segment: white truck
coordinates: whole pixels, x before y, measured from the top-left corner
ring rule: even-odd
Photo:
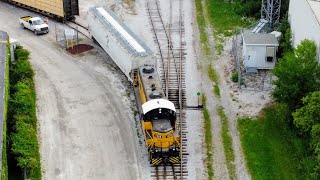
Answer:
[[[24,28],[26,28],[34,32],[35,35],[48,33],[49,32],[49,28],[48,24],[44,23],[42,19],[40,17],[36,17],[26,16],[25,17],[21,17],[19,20],[20,25]]]

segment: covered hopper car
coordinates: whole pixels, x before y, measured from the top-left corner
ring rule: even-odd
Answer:
[[[67,20],[71,20],[75,19],[75,15],[79,15],[79,5],[78,0],[0,0],[2,1],[13,4],[17,6],[37,12],[56,19],[64,21]]]

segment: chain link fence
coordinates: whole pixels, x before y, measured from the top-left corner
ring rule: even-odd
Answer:
[[[60,45],[66,49],[73,48],[74,46],[78,44],[78,31],[71,28],[67,26],[55,23],[55,28],[54,26],[56,42]]]

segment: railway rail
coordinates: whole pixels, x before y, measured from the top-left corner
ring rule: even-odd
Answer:
[[[179,0],[179,12],[178,27],[172,27],[172,0],[170,0],[170,13],[167,27],[161,13],[160,4],[158,0],[152,0],[147,2],[147,10],[154,37],[158,50],[159,71],[161,75],[162,83],[165,92],[168,99],[174,103],[177,109],[177,123],[176,130],[178,130],[178,134],[181,138],[181,150],[180,154],[181,160],[181,164],[162,164],[159,166],[152,166],[152,178],[159,180],[162,179],[186,179],[188,174],[187,169],[187,156],[188,154],[186,148],[187,143],[186,134],[187,134],[186,127],[185,113],[184,106],[186,105],[185,88],[185,55],[184,28],[182,6],[182,0]],[[172,41],[173,36],[179,39],[179,41]]]

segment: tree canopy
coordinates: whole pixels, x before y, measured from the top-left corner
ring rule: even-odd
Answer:
[[[316,46],[314,42],[309,40],[303,40],[299,46],[291,53],[290,52],[284,55],[277,66],[273,70],[273,74],[278,78],[272,83],[277,86],[273,92],[273,96],[275,100],[279,102],[288,104],[291,110],[293,110],[301,106],[302,102],[301,99],[309,93],[318,90],[320,86],[320,67],[317,60],[316,55]]]
[[[293,114],[294,120],[294,124],[306,135],[308,140],[310,140],[310,146],[313,151],[315,155],[315,159],[319,162],[316,166],[315,169],[315,173],[314,171],[313,176],[316,180],[320,178],[320,128],[320,91],[318,91],[311,93],[302,99],[303,103],[303,106],[295,111]]]

